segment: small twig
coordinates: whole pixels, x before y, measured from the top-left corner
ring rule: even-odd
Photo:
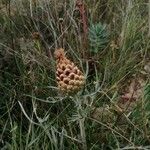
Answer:
[[[83,26],[83,47],[86,48],[87,48],[88,43],[87,42],[88,27],[87,18],[85,8],[85,3],[84,5],[83,0],[77,0],[76,5],[80,13],[81,19]],[[84,51],[83,54],[84,55],[85,55]]]
[[[81,17],[83,25],[84,38],[86,39],[86,37],[88,29],[87,22],[87,18],[85,12],[85,6],[82,0],[77,0],[76,4],[79,10]]]

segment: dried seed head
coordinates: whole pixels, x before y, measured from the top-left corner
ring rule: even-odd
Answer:
[[[81,88],[85,83],[85,79],[83,73],[79,70],[77,66],[75,66],[73,62],[72,62],[68,59],[66,57],[64,51],[64,49],[60,48],[61,49],[57,49],[54,54],[55,55],[56,63],[57,63],[56,66],[57,67],[56,70],[56,76],[58,87],[63,93],[72,93],[76,92],[81,89]]]

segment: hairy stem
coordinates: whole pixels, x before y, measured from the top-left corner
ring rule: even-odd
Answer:
[[[76,98],[78,105],[77,110],[79,118],[79,122],[80,134],[83,145],[83,150],[87,150],[86,136],[85,129],[85,119],[83,114],[82,116],[82,113],[84,108],[82,106],[82,101],[80,99]]]

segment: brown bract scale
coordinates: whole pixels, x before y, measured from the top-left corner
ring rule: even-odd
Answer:
[[[85,78],[83,74],[75,64],[68,59],[65,55],[64,49],[60,48],[55,50],[54,54],[56,61],[56,78],[59,90],[63,92],[64,93],[74,93],[78,91],[82,88],[85,83]]]

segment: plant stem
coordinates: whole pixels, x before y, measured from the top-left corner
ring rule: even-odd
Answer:
[[[78,103],[77,111],[79,116],[79,122],[80,134],[83,145],[83,150],[87,150],[86,136],[85,129],[85,119],[83,115],[82,114],[84,108],[82,106],[82,101],[80,99],[76,98],[76,99]]]
[[[80,134],[82,139],[83,147],[84,150],[88,150],[87,149],[86,136],[84,122],[85,124],[85,118],[81,118],[83,119],[79,119],[79,120]]]

